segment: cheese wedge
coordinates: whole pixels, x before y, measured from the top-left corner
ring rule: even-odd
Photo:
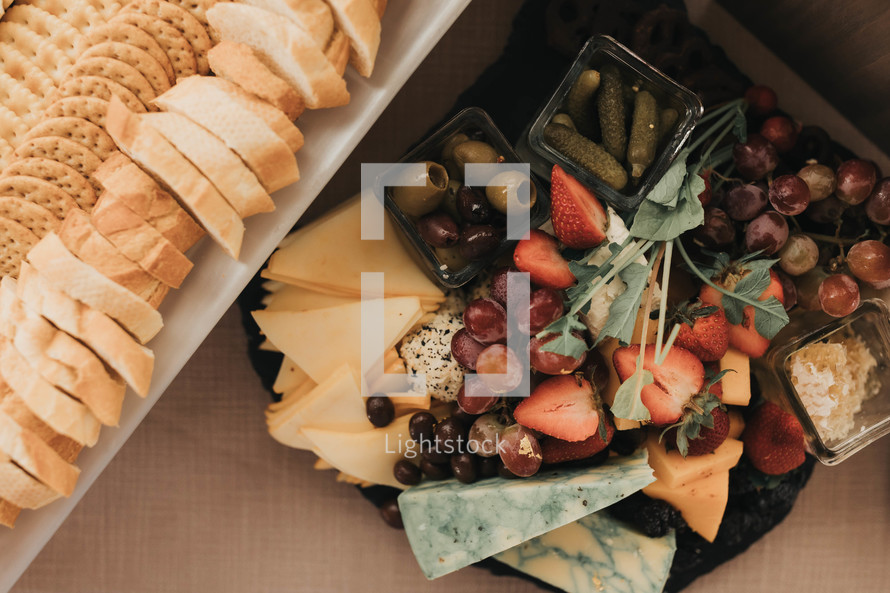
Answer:
[[[689,456],[684,459],[680,453],[675,450],[667,451],[664,444],[658,442],[658,430],[652,432],[645,443],[649,453],[649,464],[653,469],[656,477],[670,488],[678,488],[719,473],[727,472],[738,463],[743,451],[743,442],[728,438],[711,454],[696,456]]]
[[[444,300],[444,294],[419,268],[398,238],[398,231],[388,216],[384,217],[384,239],[380,241],[361,241],[361,200],[356,198],[319,221],[296,232],[291,243],[272,255],[264,277],[289,283],[302,282],[339,291],[344,296],[361,296],[361,272],[384,272],[384,296],[416,296],[422,299],[440,302]]]
[[[283,394],[291,391],[309,379],[309,376],[292,360],[285,356],[284,358],[273,386],[273,392]]]
[[[746,406],[751,400],[750,360],[748,356],[733,348],[729,348],[724,356],[719,362],[719,367],[721,371],[729,369],[733,371],[725,374],[721,380],[723,391],[721,401],[725,404]]]
[[[361,332],[361,301],[356,303],[323,309],[299,312],[282,312],[254,311],[253,316],[263,334],[282,352],[306,372],[313,381],[321,384],[344,362],[363,376],[368,369],[362,367],[361,354],[362,339]],[[421,317],[423,313],[419,300],[415,297],[384,298],[384,324],[383,348],[387,350],[393,347]]]
[[[729,428],[728,438],[733,439],[740,439],[742,433],[745,427],[745,422],[741,411],[732,408],[728,413],[730,427]]]
[[[643,488],[643,492],[649,497],[664,500],[679,510],[689,527],[711,542],[716,538],[728,500],[729,472],[723,471],[680,487],[669,487],[660,479]]]
[[[334,306],[338,304],[344,304],[360,300],[360,296],[336,287],[305,281],[296,280],[271,272],[267,268],[262,270],[261,276],[267,279],[267,282],[273,282],[278,285],[317,294],[331,298],[329,306]],[[442,302],[442,298],[419,297],[424,312],[433,312],[438,310]],[[273,295],[267,295],[263,302],[267,304],[274,300]],[[281,309],[273,307],[268,310],[285,310],[282,305]],[[402,296],[385,293],[385,296]],[[336,300],[342,301],[337,304]]]
[[[314,381],[308,379],[292,390],[283,395],[282,399],[277,402],[272,403],[268,405],[265,413],[267,421],[280,411],[285,409],[292,405],[304,397],[318,386]]]
[[[356,302],[360,297],[330,295],[292,285],[285,285],[271,295],[266,306],[266,311],[301,311],[332,307]]]

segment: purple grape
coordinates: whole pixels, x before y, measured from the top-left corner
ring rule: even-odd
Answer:
[[[707,207],[704,213],[704,221],[702,225],[696,228],[693,232],[693,237],[709,248],[714,249],[721,248],[730,244],[735,240],[736,232],[732,222],[724,211],[715,207]]]
[[[765,255],[772,255],[783,247],[789,236],[789,228],[784,216],[771,210],[762,214],[750,222],[746,230],[745,237],[746,249],[750,252],[763,251]]]
[[[808,186],[805,181],[796,175],[787,174],[777,177],[769,188],[769,200],[774,209],[778,212],[790,216],[800,214],[806,209],[810,202],[810,194]]]
[[[451,351],[453,356],[458,363],[472,370],[476,370],[476,362],[479,355],[486,346],[475,340],[464,327],[455,333],[452,337],[451,346]]]
[[[507,333],[507,320],[505,308],[494,300],[487,298],[480,298],[472,301],[467,305],[463,313],[463,321],[466,329],[475,340],[486,345],[505,341]]]
[[[806,211],[806,215],[812,220],[817,223],[824,224],[834,223],[838,221],[848,206],[833,195],[825,199],[811,204]]]
[[[883,179],[876,184],[874,189],[865,204],[865,211],[868,218],[877,224],[886,225],[890,225],[890,177]]]
[[[743,222],[751,220],[764,211],[769,203],[767,193],[761,184],[751,184],[737,185],[728,191],[722,202],[722,208],[732,220]]]
[[[736,143],[733,148],[733,156],[736,167],[741,175],[749,181],[755,181],[761,179],[776,168],[779,160],[776,148],[766,138],[759,134],[749,134],[745,143]]]
[[[853,205],[860,204],[868,198],[877,180],[877,174],[875,166],[870,162],[859,159],[852,159],[841,164],[837,171],[837,184],[836,195],[843,202]]]

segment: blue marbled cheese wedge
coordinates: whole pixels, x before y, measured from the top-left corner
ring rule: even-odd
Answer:
[[[604,512],[599,512],[532,539],[497,555],[494,558],[524,573],[570,593],[660,593],[666,583],[676,548],[675,533],[659,538],[649,538],[632,529]]]
[[[585,469],[544,470],[533,478],[510,480],[491,478],[467,486],[454,480],[443,482],[427,482],[402,493],[398,500],[406,532],[417,561],[427,578],[436,578],[503,551],[595,512],[637,491],[655,480],[647,461],[646,451],[642,450],[633,456],[615,457],[600,467]]]

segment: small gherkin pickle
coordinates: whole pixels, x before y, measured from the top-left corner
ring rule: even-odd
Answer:
[[[675,109],[668,107],[660,111],[658,130],[658,139],[659,141],[667,135],[668,135],[673,128],[679,117],[678,113]]]
[[[595,70],[589,69],[582,72],[575,81],[569,91],[566,98],[566,109],[576,128],[587,137],[596,137],[599,133],[599,122],[596,116],[593,99],[600,85],[600,73]]]
[[[544,129],[543,135],[546,142],[570,159],[600,179],[618,192],[627,185],[627,173],[619,162],[602,147],[567,127],[559,124],[549,123]]]
[[[603,147],[616,159],[623,159],[626,153],[627,145],[627,135],[626,130],[627,120],[626,105],[624,99],[621,77],[616,67],[612,65],[607,65],[601,69],[602,82],[597,97],[597,106],[601,129]]]
[[[631,167],[631,176],[638,179],[654,160],[658,141],[658,121],[659,115],[656,101],[652,94],[645,90],[637,93],[635,97],[633,117],[627,153],[627,162]]]
[[[566,126],[573,130],[577,131],[577,127],[572,119],[568,114],[564,113],[558,113],[551,118],[551,122],[554,123]]]

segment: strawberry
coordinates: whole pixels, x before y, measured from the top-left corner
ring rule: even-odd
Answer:
[[[730,324],[729,339],[730,345],[753,358],[757,358],[763,355],[769,347],[770,341],[758,333],[755,328],[755,310],[751,305],[744,307],[742,323],[735,325]],[[773,296],[784,303],[784,293],[781,281],[775,272],[770,269],[770,284],[760,296],[758,300],[764,301]],[[699,297],[702,302],[711,305],[721,306],[723,294],[708,285],[703,285]],[[747,271],[743,269],[741,275],[728,274],[723,280],[714,280],[718,284],[731,291]]]
[[[805,446],[803,429],[795,416],[782,410],[776,403],[766,402],[757,408],[747,423],[741,437],[744,444],[744,452],[755,468],[768,475],[779,475],[790,471],[801,465],[805,459]]]
[[[703,206],[708,206],[712,199],[712,189],[710,177],[711,171],[709,170],[698,174],[705,181],[705,189],[697,196]]]
[[[555,438],[546,438],[541,441],[543,464],[553,464],[583,459],[593,456],[605,449],[613,438],[615,430],[614,425],[610,420],[605,423],[606,436],[604,441],[600,431],[583,441],[571,442]]]
[[[678,309],[674,320],[680,324],[680,330],[676,337],[674,344],[688,350],[705,362],[717,361],[724,356],[729,346],[730,327],[726,319],[724,311],[720,307],[712,305],[704,306],[700,302]]]
[[[538,385],[529,397],[521,402],[514,410],[514,418],[520,425],[566,441],[575,442],[583,441],[597,434],[599,426],[599,413],[592,386],[587,380],[573,375],[565,375],[548,379]]]
[[[585,249],[597,246],[605,240],[609,221],[607,214],[594,194],[573,177],[569,175],[558,165],[554,165],[551,174],[551,219],[556,236],[566,246],[578,249]]]
[[[695,397],[677,424],[665,430],[662,436],[670,446],[675,446],[684,457],[691,455],[696,456],[712,453],[726,440],[729,432],[729,418],[725,409],[720,403],[719,399],[710,393],[706,392]]]
[[[557,240],[552,236],[540,230],[532,229],[528,237],[518,242],[513,255],[515,265],[520,271],[529,273],[531,282],[539,286],[557,289],[564,289],[573,285],[576,279],[569,268],[568,263],[559,253]]]
[[[641,401],[649,411],[652,423],[656,425],[667,425],[678,421],[682,414],[686,405],[704,386],[704,368],[701,361],[689,351],[681,347],[673,346],[662,364],[656,367],[654,359],[654,345],[646,347],[642,368],[651,372],[654,378],[654,383],[644,386],[641,393]],[[626,381],[636,370],[640,348],[639,344],[618,348],[613,354],[613,365],[621,380]]]
[[[722,380],[720,381],[711,382],[708,392],[722,401],[723,395],[723,391]],[[720,372],[719,364],[715,362],[709,362],[704,365],[706,372],[706,380],[715,376]]]

